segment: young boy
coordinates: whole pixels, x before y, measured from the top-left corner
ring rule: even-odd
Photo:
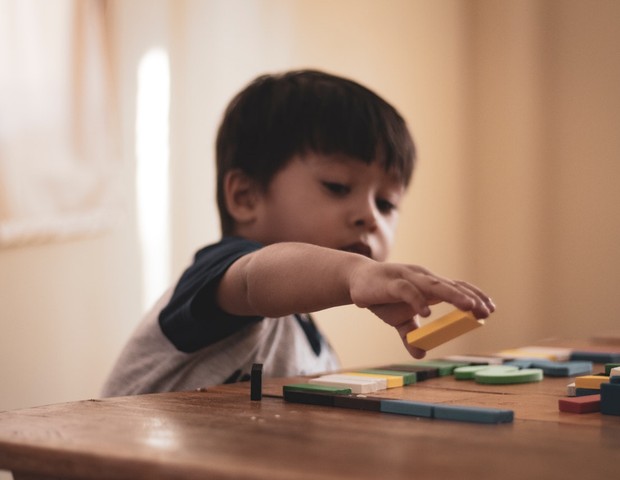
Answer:
[[[217,138],[217,194],[223,240],[200,250],[173,290],[168,291],[145,318],[125,348],[102,392],[107,396],[191,389],[247,379],[253,363],[262,363],[264,376],[306,375],[338,369],[338,359],[306,313],[345,304],[368,308],[387,324],[395,328],[413,357],[421,358],[425,353],[407,345],[406,334],[417,327],[416,316],[428,317],[431,305],[444,301],[484,319],[495,309],[491,299],[472,285],[439,277],[419,266],[385,263],[396,232],[399,206],[413,171],[415,151],[407,126],[397,111],[374,93],[353,81],[316,71],[299,71],[259,77],[235,97],[226,111]]]

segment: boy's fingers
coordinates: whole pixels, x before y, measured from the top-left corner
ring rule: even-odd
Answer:
[[[471,285],[465,282],[459,281],[455,281],[434,275],[427,275],[428,278],[420,286],[423,293],[427,295],[427,299],[431,303],[435,300],[445,301],[450,303],[462,310],[472,311],[477,318],[486,318],[494,311],[495,307],[493,303],[482,291]]]
[[[399,279],[390,285],[391,290],[390,294],[395,298],[410,305],[413,310],[414,314],[418,314],[426,318],[431,312],[428,306],[429,302],[427,296],[419,289],[417,284],[406,279]]]
[[[407,339],[407,334],[420,326],[414,316],[413,318],[405,321],[400,324],[395,326],[405,346],[409,352],[414,358],[419,359],[424,358],[426,352],[418,348],[408,344]]]
[[[495,311],[496,307],[492,299],[489,297],[477,287],[473,285],[463,281],[457,281],[458,284],[474,293],[478,298],[480,298],[489,310],[491,312]]]

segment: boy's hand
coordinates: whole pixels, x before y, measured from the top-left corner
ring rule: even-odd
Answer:
[[[395,327],[412,356],[422,358],[426,352],[409,345],[406,341],[406,334],[419,326],[415,317],[419,315],[425,318],[431,314],[430,306],[442,302],[447,302],[464,311],[470,311],[478,318],[486,318],[495,310],[495,306],[490,298],[477,288],[465,282],[446,279],[435,275],[423,267],[401,264],[370,262],[364,262],[351,272],[349,284],[351,299],[358,307],[367,308],[389,325]]]

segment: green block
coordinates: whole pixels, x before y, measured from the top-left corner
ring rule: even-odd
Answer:
[[[492,370],[497,373],[518,371],[518,366],[500,365],[475,365],[470,366],[458,367],[453,372],[456,380],[470,380],[475,379],[476,375],[480,372],[487,370]]]
[[[536,368],[522,369],[514,371],[504,371],[489,368],[476,373],[475,378],[476,382],[484,384],[513,384],[535,382],[543,380],[543,370]]]
[[[620,367],[620,363],[609,363],[605,364],[605,375],[608,376],[609,376],[612,368]]]
[[[310,392],[336,394],[351,394],[352,390],[348,388],[329,386],[310,384],[291,384],[283,386],[283,391],[286,392],[295,391],[300,392]]]
[[[463,362],[451,362],[443,360],[425,360],[409,364],[412,366],[417,366],[433,368],[437,368],[438,370],[439,376],[447,376],[452,374],[455,368],[466,366],[470,364]]]

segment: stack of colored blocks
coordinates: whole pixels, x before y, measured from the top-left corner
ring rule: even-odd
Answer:
[[[620,365],[616,363],[611,363],[605,365],[605,374],[580,376],[576,378],[574,383],[568,386],[568,398],[563,398],[559,400],[559,409],[564,412],[579,413],[584,413],[599,412],[611,415],[620,415]]]

